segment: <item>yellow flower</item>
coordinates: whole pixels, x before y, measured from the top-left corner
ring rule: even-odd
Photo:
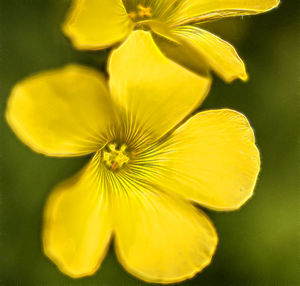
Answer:
[[[253,132],[246,118],[240,113],[227,109],[204,111],[186,119],[206,95],[210,81],[180,67],[161,53],[148,32],[134,31],[122,47],[113,52],[108,63],[110,79],[108,87],[102,75],[90,68],[74,65],[57,70],[41,73],[24,80],[15,86],[9,99],[6,117],[11,127],[20,138],[35,151],[51,156],[76,156],[94,153],[93,157],[79,174],[57,186],[47,202],[43,232],[43,244],[46,255],[55,262],[61,271],[72,277],[91,275],[99,268],[111,240],[113,239],[118,259],[127,271],[139,278],[150,282],[171,283],[190,278],[210,263],[217,244],[217,235],[213,225],[204,212],[194,206],[193,202],[218,211],[238,209],[252,195],[260,166],[259,152],[256,147]]]
[[[157,44],[167,56],[184,66],[200,74],[207,74],[209,70],[212,70],[229,83],[236,78],[247,80],[248,76],[244,64],[233,47],[228,43],[214,35],[196,26],[192,25],[227,17],[249,15],[265,12],[279,5],[279,0],[122,0],[73,0],[73,5],[63,27],[64,33],[71,38],[74,45],[80,49],[103,49],[123,40],[135,29],[151,29]]]

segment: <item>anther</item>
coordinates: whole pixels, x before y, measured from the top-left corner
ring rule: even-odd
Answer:
[[[143,5],[139,4],[138,4],[136,8],[136,11],[130,11],[128,14],[128,15],[132,20],[136,21],[140,20],[144,20],[146,18],[151,18],[152,16],[152,11],[151,7],[144,7]]]
[[[136,7],[138,8],[138,13],[139,17],[143,18],[144,17],[152,17],[152,11],[151,7],[144,7],[144,6],[140,4]]]
[[[116,171],[122,168],[128,163],[130,158],[127,146],[124,144],[108,143],[102,150],[102,161],[107,168],[113,171]]]
[[[135,20],[137,17],[137,13],[133,11],[132,11],[128,13],[128,16],[133,20]]]

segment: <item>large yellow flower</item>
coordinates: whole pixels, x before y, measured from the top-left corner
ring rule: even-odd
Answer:
[[[74,45],[80,49],[102,49],[124,40],[133,29],[152,29],[157,44],[165,54],[177,62],[201,74],[206,73],[211,69],[226,81],[230,82],[237,78],[244,80],[248,78],[244,64],[232,46],[214,35],[202,29],[190,24],[201,23],[225,17],[249,15],[261,13],[278,6],[279,0],[122,0],[73,0],[73,6],[63,26],[64,33],[72,39]]]
[[[128,271],[139,278],[151,282],[170,283],[190,278],[210,263],[217,244],[217,235],[213,225],[204,212],[194,206],[192,201],[215,210],[235,210],[251,197],[260,167],[259,153],[256,147],[253,132],[246,118],[240,113],[226,109],[201,112],[186,118],[203,99],[208,91],[210,81],[180,67],[161,53],[148,32],[136,31],[129,38],[126,43],[112,53],[109,62],[109,88],[101,74],[92,69],[76,65],[71,65],[61,69],[35,75],[17,84],[13,90],[7,106],[7,120],[17,135],[35,151],[51,156],[77,156],[93,153],[92,159],[79,174],[57,186],[47,202],[43,235],[44,251],[57,265],[61,271],[72,277],[80,277],[93,274],[100,266],[110,242],[113,238],[119,260]],[[143,46],[143,51],[137,48]]]

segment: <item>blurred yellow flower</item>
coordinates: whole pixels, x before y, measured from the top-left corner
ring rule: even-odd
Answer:
[[[91,275],[98,269],[106,253],[109,243],[113,238],[118,258],[127,271],[139,278],[150,282],[171,283],[190,278],[210,263],[217,244],[217,235],[213,225],[204,212],[194,206],[192,201],[215,210],[235,210],[251,197],[260,167],[259,153],[256,147],[253,132],[246,118],[240,113],[227,109],[204,111],[186,119],[208,92],[210,81],[182,68],[164,56],[156,46],[149,32],[136,31],[131,34],[126,43],[112,53],[108,65],[110,78],[108,87],[102,75],[93,69],[72,64],[62,69],[41,73],[26,79],[15,86],[8,103],[6,117],[10,125],[20,139],[37,152],[51,156],[77,156],[94,153],[93,157],[80,173],[57,186],[50,196],[46,206],[43,233],[43,244],[46,255],[55,262],[61,271],[72,277]]]
[[[207,73],[212,70],[229,83],[236,78],[244,80],[248,78],[244,64],[233,47],[228,43],[214,35],[198,27],[192,25],[227,17],[249,15],[265,12],[279,5],[279,0],[122,0],[73,0],[73,4],[68,17],[63,26],[64,33],[71,38],[74,45],[80,49],[102,49],[124,40],[132,30],[137,29],[152,30],[157,44],[165,54],[177,62],[200,74]]]

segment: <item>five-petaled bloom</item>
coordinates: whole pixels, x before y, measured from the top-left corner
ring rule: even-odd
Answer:
[[[232,46],[214,35],[192,24],[198,24],[226,17],[249,15],[265,12],[279,5],[279,0],[100,0],[73,0],[73,5],[63,27],[64,33],[71,38],[74,45],[80,49],[102,49],[124,40],[132,30],[137,29],[151,30],[156,43],[166,55],[182,65],[200,74],[207,74],[211,69],[226,81],[230,82],[237,78],[244,80],[248,78],[244,64]]]
[[[123,46],[113,52],[109,60],[109,89],[101,74],[90,68],[74,65],[57,70],[42,73],[24,80],[15,86],[9,99],[6,116],[10,125],[18,136],[35,151],[51,156],[76,156],[94,153],[92,159],[80,173],[60,185],[52,192],[46,206],[43,233],[43,244],[46,255],[55,262],[61,271],[72,277],[80,277],[93,274],[100,266],[110,242],[113,238],[118,258],[127,271],[139,278],[150,282],[171,283],[190,278],[210,263],[217,244],[217,235],[212,223],[202,211],[194,206],[193,202],[218,211],[238,209],[252,194],[260,167],[259,153],[256,147],[253,132],[246,118],[240,113],[226,109],[204,111],[187,118],[208,93],[209,79],[201,77],[179,66],[164,56],[155,44],[150,34],[143,31],[134,31]]]

